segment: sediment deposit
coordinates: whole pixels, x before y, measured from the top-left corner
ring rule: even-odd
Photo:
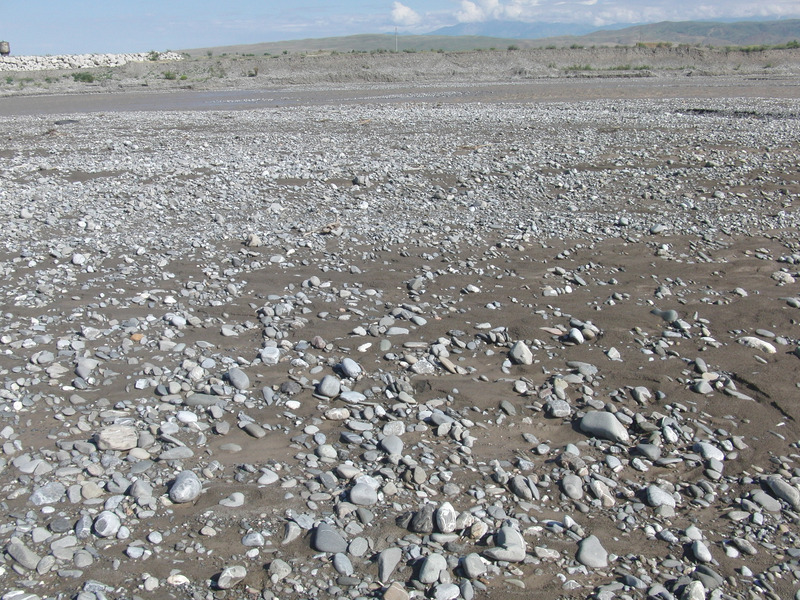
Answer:
[[[798,410],[800,215],[800,101],[795,98],[657,98],[651,98],[535,103],[428,100],[315,104],[253,110],[102,112],[63,112],[0,117],[0,195],[5,211],[0,257],[0,439],[0,530],[2,599],[43,598],[507,598],[793,598],[800,584]]]

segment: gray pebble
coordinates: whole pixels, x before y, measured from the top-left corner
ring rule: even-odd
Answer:
[[[169,497],[172,502],[177,503],[187,503],[196,500],[200,495],[202,491],[202,485],[196,474],[192,471],[185,470],[178,474],[169,490]]]

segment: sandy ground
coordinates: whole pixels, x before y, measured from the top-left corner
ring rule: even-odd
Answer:
[[[116,419],[157,435],[182,405],[155,387],[179,381],[177,397],[225,381],[222,365],[239,364],[251,378],[240,399],[228,386],[224,418],[196,411],[204,430],[185,425],[141,450],[152,455],[153,501],[119,505],[131,537],[80,539],[94,559],[76,572],[69,559],[40,574],[5,555],[3,586],[49,597],[72,597],[92,580],[104,583],[108,598],[141,597],[383,597],[392,579],[414,596],[463,579],[454,565],[432,585],[421,583],[414,555],[486,553],[503,521],[488,509],[498,506],[523,529],[529,547],[525,562],[496,562],[473,584],[478,598],[585,597],[619,581],[619,594],[642,595],[628,575],[672,588],[677,598],[704,563],[724,580],[719,590],[734,598],[790,598],[797,592],[798,507],[785,499],[777,511],[762,510],[753,499],[773,474],[797,484],[799,307],[798,272],[798,79],[789,60],[779,68],[748,63],[747,74],[662,70],[640,78],[610,72],[496,81],[308,82],[295,62],[297,84],[263,83],[265,75],[191,84],[168,81],[139,90],[124,84],[16,93],[0,99],[5,216],[3,328],[6,438],[3,489],[4,544],[14,535],[44,557],[54,539],[54,516],[73,521],[102,507],[93,497],[61,498],[50,511],[32,503],[30,493],[54,475],[23,475],[11,460],[24,453],[52,462],[67,485],[96,484],[105,503],[114,472],[127,476],[142,454],[116,449],[83,457],[64,442],[86,441]],[[293,510],[328,520],[371,545],[350,579],[333,571],[330,554],[314,550],[308,536],[280,545]],[[488,523],[488,534],[475,540],[465,532],[449,545],[396,524],[402,512],[445,500]],[[377,430],[394,420],[404,420],[406,464],[368,455],[373,446],[343,442],[344,422],[322,417],[329,408],[345,406]],[[382,483],[371,521],[347,504],[351,481],[320,492],[317,475],[347,460]],[[581,431],[580,420],[599,401],[606,411],[628,414],[629,444],[594,440]],[[426,405],[472,422],[473,443],[466,447],[423,420]],[[203,476],[205,491],[194,503],[171,505],[166,496],[175,473],[191,469]],[[571,415],[553,418],[545,407],[577,361],[598,366],[598,374],[566,385]],[[579,570],[575,539],[595,534],[612,557],[608,566]],[[371,399],[364,406],[314,394],[322,375],[334,375]],[[545,500],[521,502],[496,467],[513,474],[536,475]],[[197,357],[169,351],[174,340],[217,362],[202,381],[192,383],[182,362]],[[401,307],[415,307],[425,323],[395,319],[410,331],[396,338],[377,328],[381,319]],[[657,512],[642,496],[651,483],[673,491],[679,500],[674,514]],[[407,550],[391,580],[378,581],[377,554],[393,544]],[[108,371],[80,389],[71,372],[80,357],[97,357]],[[281,333],[282,362],[272,366],[254,360],[275,326]],[[594,474],[614,480],[616,505],[605,507],[587,489]],[[232,590],[217,590],[214,577],[231,564],[247,565],[247,576]],[[51,349],[70,374],[44,377],[36,351]],[[636,444],[648,442],[674,461],[633,464]],[[268,320],[259,309],[293,303],[305,321]],[[724,473],[716,472],[694,444],[703,440],[724,450]],[[570,470],[585,478],[585,496],[570,499],[559,487]],[[157,459],[175,438],[196,450],[188,460]],[[534,349],[533,364],[510,364],[507,354],[517,340]],[[316,462],[314,430],[339,450],[332,462]],[[270,582],[269,566],[278,556],[293,566],[289,580]],[[254,529],[272,537],[250,557],[241,536]],[[693,553],[693,527],[700,530],[714,560],[707,564]],[[257,439],[236,425],[242,414],[272,430]],[[336,367],[346,356],[357,360],[364,374],[347,380]],[[415,405],[400,408],[391,379],[406,382]],[[278,469],[281,484],[257,485],[260,468]],[[110,324],[151,317],[150,328],[114,329]],[[163,324],[172,312],[196,318],[187,328]],[[153,551],[151,558],[129,559],[133,540]],[[243,508],[219,506],[235,490],[247,498]],[[732,551],[734,537],[750,539],[757,552]],[[434,354],[437,343],[450,348],[451,371]],[[403,469],[419,462],[428,474],[420,483]],[[568,443],[579,449],[584,467],[564,458]],[[770,344],[774,353],[739,343],[748,336]],[[685,426],[676,442],[663,433],[672,421]],[[677,310],[678,319],[662,320],[652,309]],[[96,339],[86,335],[86,326],[110,328]],[[736,509],[748,512],[744,524],[725,516]],[[662,529],[676,532],[675,544],[655,536]],[[263,386],[277,393],[271,405],[260,398]],[[232,424],[229,434],[214,433],[222,419]],[[624,459],[621,471],[611,468],[610,455]],[[356,326],[376,327],[374,335],[354,333]],[[247,233],[257,233],[262,243],[246,246]],[[633,390],[645,387],[650,398],[635,400]],[[583,330],[586,339],[569,339],[571,329]],[[236,336],[223,335],[223,325],[238,327]],[[704,394],[694,390],[699,380],[711,384]],[[179,571],[188,583],[167,583]],[[442,489],[449,476],[459,492]],[[434,370],[413,370],[424,359]],[[579,521],[573,537],[567,517]],[[303,284],[318,276],[323,287]],[[77,392],[87,403],[69,403]]]

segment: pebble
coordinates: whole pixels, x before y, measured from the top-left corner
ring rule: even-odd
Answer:
[[[648,505],[652,507],[657,507],[666,506],[672,508],[676,507],[676,502],[674,496],[657,485],[650,485],[646,487],[645,494]]]
[[[378,502],[378,497],[377,490],[365,483],[356,483],[351,489],[349,493],[349,499],[353,504],[361,506],[372,506]]]
[[[402,550],[394,545],[381,551],[378,556],[378,568],[379,580],[385,583],[391,578],[402,557]]]
[[[630,437],[624,425],[612,414],[607,412],[593,411],[588,411],[582,418],[580,424],[581,430],[588,434],[599,438],[621,443],[627,443]]]
[[[442,571],[447,570],[447,560],[440,554],[434,553],[429,555],[423,560],[419,570],[418,580],[424,584],[430,584],[438,581]]]
[[[321,522],[314,530],[312,540],[312,547],[316,550],[322,552],[333,553],[333,554],[346,552],[347,548],[347,543],[341,535],[327,523]]]
[[[222,590],[230,589],[234,587],[243,580],[247,575],[247,570],[244,566],[238,565],[226,566],[217,577],[217,587]]]
[[[606,568],[608,565],[608,554],[601,544],[600,540],[595,535],[590,535],[582,540],[579,544],[579,548],[576,558],[581,564],[591,568]]]
[[[514,363],[522,365],[533,365],[533,354],[528,346],[523,341],[516,341],[509,352],[509,356]]]
[[[178,474],[169,490],[169,497],[172,502],[180,504],[192,502],[198,498],[202,492],[202,485],[199,479],[195,473],[191,471],[183,471]]]
[[[495,547],[487,550],[483,553],[486,557],[493,560],[511,562],[519,562],[525,560],[527,544],[519,531],[509,526],[502,526],[495,535]]]
[[[245,372],[238,368],[230,368],[228,371],[226,376],[231,385],[238,390],[247,390],[250,386],[250,380]]]
[[[123,451],[132,449],[137,446],[139,437],[137,429],[133,426],[119,425],[109,425],[98,431],[95,437],[95,442],[99,450],[116,450]]]
[[[338,396],[341,389],[341,385],[339,379],[331,375],[325,375],[317,385],[316,392],[321,396],[329,398],[334,398]]]
[[[102,538],[114,537],[120,530],[122,524],[120,518],[113,512],[107,510],[100,513],[95,519],[93,523],[93,530],[96,535]]]
[[[791,361],[797,361],[796,280],[797,191],[786,176],[795,170],[796,100],[708,98],[701,113],[673,99],[601,100],[545,106],[449,101],[433,83],[430,102],[343,103],[244,110],[181,111],[179,136],[159,112],[119,112],[110,130],[107,116],[85,111],[71,121],[44,115],[0,119],[9,144],[0,170],[7,208],[2,269],[5,301],[0,317],[0,484],[3,488],[4,598],[72,594],[81,600],[142,595],[473,599],[500,593],[533,594],[541,587],[582,598],[775,596],[793,592],[795,513],[800,512]],[[268,61],[275,82],[292,57]],[[747,289],[734,287],[739,273],[748,273]],[[525,62],[531,78],[547,67]],[[365,83],[364,98],[385,84]],[[774,71],[794,76],[784,61]],[[692,86],[708,82],[693,72]]]

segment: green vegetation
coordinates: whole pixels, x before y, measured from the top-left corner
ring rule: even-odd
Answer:
[[[774,50],[795,49],[800,48],[800,41],[794,40],[784,44],[768,45],[735,46],[725,46],[724,50],[728,52],[736,51],[746,53],[750,53],[761,52],[769,50]]]
[[[14,80],[13,76],[7,76],[5,80],[7,84],[13,84]]]
[[[593,69],[591,65],[587,64],[578,64],[572,65],[564,68],[564,70],[568,72],[587,71],[592,71]]]
[[[158,61],[160,58],[160,54],[158,51],[152,50],[147,55],[149,61]]]
[[[519,46],[515,45],[516,44],[512,44],[508,46],[508,51],[515,51],[519,50]]]
[[[635,66],[628,64],[620,65],[612,67],[608,70],[622,71],[641,70],[649,70],[652,68],[648,65],[639,65]]]
[[[164,78],[168,80],[176,80],[178,77],[176,73],[172,71],[167,71],[163,73]]]
[[[581,45],[576,43],[572,43],[569,48],[572,49],[581,49],[585,48]]]
[[[92,83],[96,80],[93,74],[88,72],[77,72],[72,74],[73,80],[77,82]]]

